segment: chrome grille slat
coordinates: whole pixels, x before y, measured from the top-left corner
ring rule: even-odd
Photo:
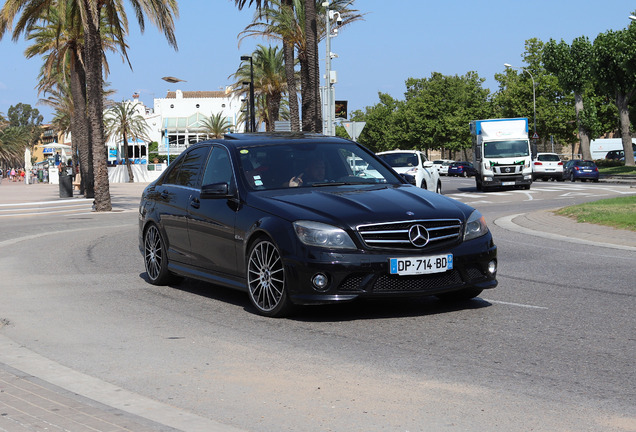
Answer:
[[[437,247],[446,243],[450,243],[458,241],[462,232],[462,222],[458,219],[453,219],[439,220],[436,219],[432,220],[423,220],[401,221],[378,224],[361,225],[356,228],[363,241],[368,247],[382,249],[394,248],[401,249],[426,249],[429,245],[433,244]],[[425,227],[429,236],[429,243],[423,248],[417,248],[409,241],[409,229],[416,223]]]

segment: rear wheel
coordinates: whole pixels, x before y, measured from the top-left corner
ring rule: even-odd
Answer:
[[[152,223],[146,230],[144,236],[144,260],[146,272],[150,283],[157,285],[163,285],[168,284],[171,280],[172,276],[168,269],[167,246],[157,226]]]
[[[574,173],[571,173],[570,176],[570,180],[571,182],[575,182],[575,180]]]
[[[247,264],[247,281],[250,300],[260,315],[272,317],[281,317],[286,315],[292,310],[293,306],[288,296],[284,267],[277,247],[267,239],[263,238],[255,242],[250,251]]]

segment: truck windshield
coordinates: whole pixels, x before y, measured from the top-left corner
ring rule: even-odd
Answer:
[[[524,140],[511,140],[509,141],[504,141],[488,142],[484,143],[484,157],[491,158],[516,157],[529,156],[529,148],[528,141]]]

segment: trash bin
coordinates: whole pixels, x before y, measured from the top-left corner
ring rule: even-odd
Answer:
[[[73,197],[72,182],[72,176],[68,175],[59,175],[59,197],[62,198]]]

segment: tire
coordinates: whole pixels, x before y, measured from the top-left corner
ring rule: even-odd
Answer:
[[[421,188],[426,190],[427,189],[427,185],[425,181],[423,179],[420,186]]]
[[[440,180],[437,184],[436,191],[436,193],[441,195],[442,193],[442,185]]]
[[[462,177],[463,176],[465,178],[469,177],[468,176],[468,175],[467,171],[463,171]]]
[[[292,310],[293,306],[289,298],[286,284],[284,267],[277,247],[267,239],[263,238],[256,241],[250,249],[247,262],[247,282],[250,301],[260,315],[271,317],[284,317]]]
[[[443,301],[447,302],[451,302],[464,301],[472,299],[478,296],[482,293],[483,289],[473,288],[467,288],[462,290],[453,292],[444,293],[436,295],[437,298]]]
[[[158,227],[154,224],[149,225],[144,234],[144,263],[149,282],[154,285],[167,285],[172,279],[172,275],[168,269],[167,246]]]
[[[575,182],[575,178],[573,173],[571,173],[570,176],[570,180],[571,182]]]

